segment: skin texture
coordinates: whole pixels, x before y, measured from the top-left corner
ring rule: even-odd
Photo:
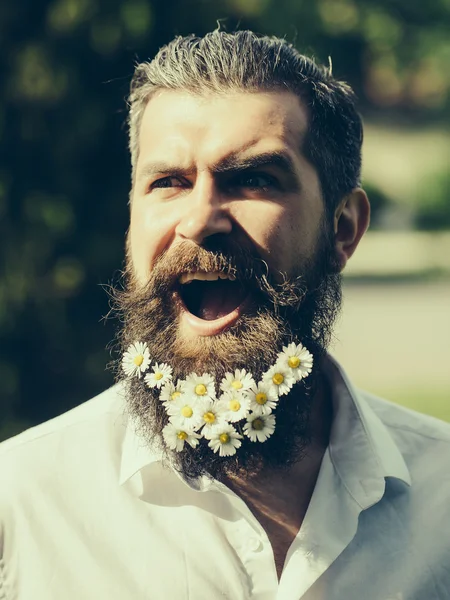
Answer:
[[[248,93],[229,93],[221,95],[194,95],[178,91],[162,91],[153,96],[146,107],[140,131],[139,153],[131,197],[131,220],[128,241],[128,252],[136,283],[144,288],[159,258],[183,242],[202,247],[215,233],[227,236],[238,243],[242,240],[250,241],[273,273],[298,274],[314,255],[318,242],[325,209],[316,169],[304,157],[301,150],[307,127],[308,114],[296,96],[288,92]],[[308,453],[288,470],[279,471],[268,468],[256,478],[233,476],[225,482],[242,497],[266,530],[273,547],[277,571],[280,576],[287,550],[299,529],[310,500],[328,441],[332,418],[330,394],[324,381],[319,381],[311,417],[311,442]],[[332,220],[335,257],[341,271],[356,248],[369,222],[369,204],[364,191],[358,188],[341,200]],[[287,157],[290,168],[278,159],[256,167],[243,168],[256,157],[273,153]],[[199,334],[181,314],[178,324],[178,337],[190,341]]]

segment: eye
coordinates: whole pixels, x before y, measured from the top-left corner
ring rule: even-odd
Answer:
[[[247,188],[253,190],[259,190],[266,191],[273,188],[277,187],[277,180],[272,176],[266,173],[248,173],[246,174],[242,174],[238,176],[234,179],[233,184],[236,186]]]
[[[150,186],[150,190],[155,189],[167,189],[175,187],[182,187],[185,185],[178,177],[172,176],[167,176],[154,181]]]

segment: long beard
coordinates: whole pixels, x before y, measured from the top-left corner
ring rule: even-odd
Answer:
[[[233,457],[220,457],[209,448],[204,438],[194,450],[187,443],[180,453],[167,450],[162,438],[162,430],[169,420],[156,389],[148,388],[141,379],[135,378],[125,380],[128,410],[137,426],[137,432],[148,444],[161,450],[164,462],[173,466],[187,479],[205,475],[219,479],[234,474],[254,474],[264,468],[287,468],[302,457],[310,441],[310,412],[319,377],[320,358],[325,352],[331,338],[333,325],[341,305],[341,282],[331,237],[324,227],[315,253],[311,260],[292,276],[270,273],[266,264],[251,248],[235,242],[228,236],[216,235],[206,240],[201,248],[187,241],[181,243],[159,258],[145,287],[140,287],[135,281],[132,263],[128,253],[123,289],[112,289],[113,307],[123,323],[116,340],[120,357],[133,341],[147,342],[153,361],[169,363],[173,370],[173,380],[183,379],[191,372],[210,372],[219,383],[225,374],[244,367],[258,381],[275,360],[282,347],[293,341],[302,343],[314,356],[314,368],[308,378],[295,385],[289,394],[280,399],[276,412],[276,430],[265,443],[255,443],[244,437],[242,445]],[[186,338],[179,333],[179,314],[174,299],[177,278],[182,272],[215,271],[234,274],[251,296],[251,305],[235,324],[221,334],[207,337]],[[119,358],[115,363],[117,379],[123,380]]]

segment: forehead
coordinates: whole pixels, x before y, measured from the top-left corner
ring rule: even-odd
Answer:
[[[156,93],[149,101],[144,112],[139,133],[139,157],[137,167],[144,161],[170,157],[182,166],[188,167],[194,162],[206,167],[209,162],[215,162],[232,153],[259,152],[283,150],[291,154],[293,159],[300,158],[302,144],[307,128],[307,115],[297,96],[290,92],[248,92],[194,94],[182,91],[165,90]]]

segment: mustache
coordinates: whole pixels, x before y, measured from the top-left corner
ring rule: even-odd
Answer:
[[[202,272],[219,272],[233,277],[244,285],[247,290],[263,298],[277,311],[282,307],[288,307],[295,309],[302,303],[308,290],[307,282],[303,275],[288,277],[286,273],[271,268],[256,249],[248,243],[243,243],[221,234],[217,234],[206,239],[201,246],[184,240],[160,255],[154,263],[146,288],[156,294],[165,296],[175,291],[179,284],[179,278],[183,273]],[[132,261],[128,259],[125,277],[128,289],[137,289],[132,267]]]

